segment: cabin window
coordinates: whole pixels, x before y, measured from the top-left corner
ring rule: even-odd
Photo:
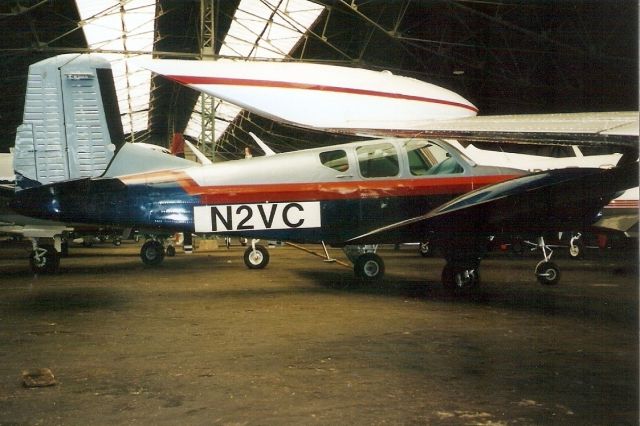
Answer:
[[[405,144],[408,156],[410,172],[413,176],[432,175],[455,174],[464,172],[461,165],[443,148],[438,145],[422,140],[412,140]]]
[[[321,162],[323,166],[333,169],[340,172],[348,171],[349,167],[346,151],[342,150],[334,150],[320,153],[319,156]]]
[[[361,146],[356,149],[360,171],[362,176],[366,178],[388,177],[397,176],[399,172],[399,163],[397,153],[395,147],[389,143],[381,143],[379,144]]]

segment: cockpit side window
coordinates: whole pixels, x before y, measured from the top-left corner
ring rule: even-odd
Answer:
[[[388,177],[397,176],[399,173],[399,165],[398,156],[395,147],[389,143],[381,143],[377,144],[357,147],[356,150],[361,175],[366,178]]]
[[[422,140],[413,140],[405,143],[409,162],[410,173],[414,176],[456,174],[463,173],[464,169],[445,149],[431,142]]]
[[[323,166],[333,169],[337,171],[342,172],[347,171],[349,168],[348,160],[346,152],[343,150],[334,150],[322,152],[318,155]]]

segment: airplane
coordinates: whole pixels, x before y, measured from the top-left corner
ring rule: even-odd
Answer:
[[[515,116],[476,116],[478,110],[473,104],[456,94],[414,79],[392,74],[388,71],[375,71],[322,64],[219,59],[214,61],[146,60],[138,65],[195,89],[240,106],[253,113],[301,127],[356,135],[379,136],[415,136],[419,130],[422,136],[441,137],[463,152],[477,164],[517,168],[531,172],[563,167],[614,167],[623,156],[607,142],[611,138],[624,138],[630,144],[637,143],[638,127],[638,113],[633,111],[596,113],[519,115]],[[618,231],[630,236],[637,236],[638,187],[625,192],[605,207],[603,216],[595,225],[604,229]],[[570,253],[580,253],[579,240],[573,237],[570,242]],[[574,142],[589,143],[589,156]]]
[[[346,250],[354,264],[354,273],[366,281],[382,278],[385,268],[381,257],[365,248],[369,244],[412,241],[418,236],[437,242],[446,260],[442,273],[443,284],[450,289],[473,287],[479,284],[479,267],[490,236],[523,231],[541,232],[561,228],[584,229],[595,221],[601,208],[623,190],[638,185],[637,139],[608,130],[606,136],[584,133],[587,142],[594,143],[603,140],[623,151],[623,157],[616,167],[608,169],[576,168],[553,170],[530,174],[512,168],[479,166],[445,141],[434,137],[385,138],[206,165],[175,164],[149,170],[122,145],[103,175],[31,186],[17,191],[11,207],[22,214],[71,224],[84,223],[152,229],[159,231],[208,233],[297,242],[320,242],[339,247],[356,246],[356,250]],[[537,280],[544,284],[557,284],[560,274],[559,268],[549,258],[542,242],[544,259],[536,267]],[[264,268],[269,262],[269,252],[254,241],[244,254],[248,268]],[[146,264],[159,264],[165,255],[162,242],[151,240],[142,246],[141,257]],[[556,133],[552,142],[576,141],[575,134]],[[456,105],[444,104],[449,108],[469,110],[460,106],[470,103],[456,101]]]

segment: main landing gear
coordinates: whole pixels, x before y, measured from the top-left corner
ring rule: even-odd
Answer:
[[[557,284],[560,278],[560,271],[558,267],[555,263],[550,261],[553,251],[545,244],[544,237],[539,237],[538,241],[538,245],[542,251],[544,259],[538,263],[535,269],[535,272],[538,282],[544,285],[553,285]]]
[[[159,265],[164,259],[166,253],[165,248],[162,242],[154,239],[146,241],[141,248],[140,252],[140,256],[142,261],[145,265],[154,266]]]
[[[357,246],[346,246],[342,249],[352,263],[355,276],[366,282],[371,282],[380,280],[383,278],[385,271],[385,266],[382,258],[378,255],[376,253],[378,245],[361,245]]]
[[[475,261],[466,262],[454,261],[447,261],[447,262],[442,271],[441,280],[445,289],[451,291],[464,291],[478,288],[480,283],[479,260]]]
[[[343,250],[353,265],[353,270],[356,276],[362,280],[367,282],[371,282],[379,280],[384,276],[385,270],[385,266],[381,257],[374,252],[377,250],[377,245],[361,245],[359,246],[345,246]],[[269,254],[266,248],[255,243],[259,240],[252,240],[250,247],[247,248],[244,254],[244,261],[246,266],[250,269],[261,269],[267,266],[269,262]],[[329,254],[325,243],[321,242],[325,253],[322,254],[315,252],[297,244],[286,242],[287,245],[322,258],[326,263],[336,263],[346,267],[351,268],[349,264],[333,258]]]
[[[32,250],[29,258],[31,270],[37,274],[51,274],[58,271],[62,254],[62,239],[60,235],[53,236],[53,244],[39,244],[37,238],[30,238],[32,245]]]

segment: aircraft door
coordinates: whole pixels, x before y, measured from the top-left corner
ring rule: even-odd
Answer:
[[[358,207],[358,202],[357,197],[347,197],[333,200],[326,200],[321,203],[324,238],[327,241],[343,241],[351,235],[350,232],[358,226],[358,218],[349,212],[357,211]],[[326,168],[325,171],[330,171],[330,175],[338,181],[340,186],[339,192],[346,193],[353,192],[358,182],[353,182],[357,173],[351,156],[352,152],[342,149],[333,149],[335,150],[324,151],[319,154],[320,163]]]
[[[359,190],[360,208],[360,232],[381,226],[395,220],[396,215],[395,208],[396,198],[393,189],[392,179],[400,177],[400,165],[398,153],[396,146],[388,141],[374,144],[368,144],[355,147],[359,173],[362,179]],[[390,183],[381,184],[384,180]]]

